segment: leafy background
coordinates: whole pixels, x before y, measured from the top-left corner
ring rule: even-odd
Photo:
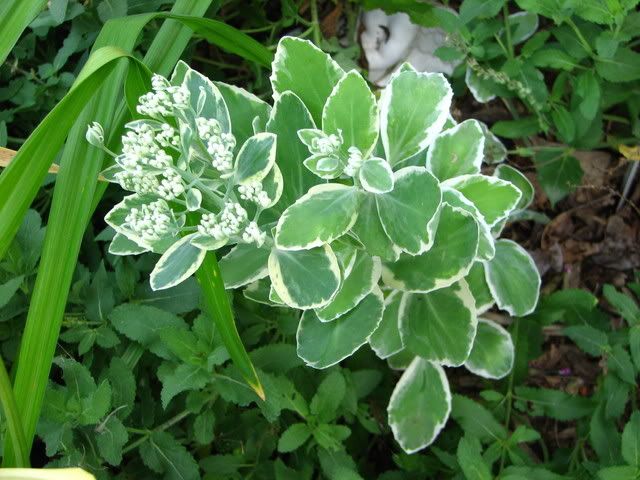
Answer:
[[[264,383],[268,401],[263,402],[245,386],[211,325],[200,311],[199,289],[193,280],[165,292],[151,292],[147,280],[155,258],[117,258],[107,254],[103,215],[122,195],[109,189],[83,239],[32,458],[33,466],[82,466],[101,478],[379,478],[383,479],[430,478],[638,478],[640,445],[637,376],[640,366],[640,285],[634,273],[640,266],[638,204],[640,193],[632,174],[640,130],[640,55],[637,51],[640,16],[635,1],[608,2],[606,12],[599,9],[600,2],[467,0],[449,5],[462,14],[440,56],[464,60],[453,74],[457,120],[473,117],[487,122],[510,148],[510,159],[538,186],[532,213],[510,227],[507,234],[534,253],[544,278],[543,296],[537,311],[524,319],[492,318],[508,327],[516,345],[516,366],[503,382],[482,381],[461,371],[453,373],[453,420],[431,449],[408,457],[394,444],[386,422],[385,406],[398,375],[365,349],[341,365],[321,373],[302,366],[294,351],[296,319],[284,310],[259,307],[236,294],[234,304],[241,334]],[[16,149],[66,92],[79,72],[102,25],[110,18],[171,8],[172,1],[103,0],[99,1],[54,0],[32,23],[0,69],[0,144]],[[254,1],[213,2],[206,16],[231,23],[271,48],[284,33],[302,34],[322,44],[345,68],[364,67],[355,37],[358,2]],[[16,356],[42,247],[52,193],[51,175],[40,191],[0,267],[0,336],[2,357],[9,368]],[[196,37],[182,57],[211,78],[242,85],[260,96],[268,96],[268,71],[230,56]],[[538,15],[537,32],[520,44],[500,33],[511,13],[522,10]],[[384,2],[388,11],[407,11],[416,23],[452,27],[431,10],[407,0]],[[470,93],[464,80],[467,67],[486,72],[496,99],[481,104]],[[144,53],[159,26],[159,21],[147,25],[138,49]],[[368,8],[380,2],[365,1]]]

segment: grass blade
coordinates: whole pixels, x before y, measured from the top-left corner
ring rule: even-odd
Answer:
[[[18,411],[10,380],[3,361],[0,358],[0,401],[7,424],[7,431],[15,447],[13,451],[14,458],[13,461],[17,467],[29,467],[29,451],[27,447],[21,420]]]
[[[84,138],[84,130],[90,121],[100,121],[109,129],[116,107],[125,71],[121,67],[78,117],[63,151],[59,176],[56,182],[42,256],[21,345],[14,389],[28,447],[32,444],[36,426],[40,413],[52,360],[57,342],[70,284],[75,267],[83,234],[92,212],[91,202],[94,195],[97,176],[103,164],[103,153],[90,147]],[[179,58],[191,35],[191,31],[174,23],[164,22],[144,61],[153,70],[166,73]],[[142,20],[137,19],[125,28],[118,22],[107,22],[94,45],[94,50],[106,45],[117,45],[125,50],[131,51],[144,24]],[[203,15],[212,0],[178,0],[173,9],[174,13]],[[4,459],[5,464],[12,462],[14,446],[8,437],[5,442]],[[32,156],[32,162],[40,162],[46,169],[53,158],[42,160]],[[41,182],[41,178],[35,180],[35,189],[32,195],[25,195],[29,204]],[[23,169],[21,178],[30,177],[34,173]],[[5,177],[16,161],[14,160],[0,178]]]
[[[0,64],[4,63],[7,57],[22,33],[43,8],[47,4],[47,0],[5,0],[0,5],[0,32],[3,32],[0,36]]]

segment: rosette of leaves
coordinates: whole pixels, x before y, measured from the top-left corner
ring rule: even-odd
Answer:
[[[180,62],[169,80],[155,74],[152,80],[153,90],[140,97],[137,110],[141,117],[125,125],[128,131],[122,138],[122,152],[114,154],[115,164],[102,173],[105,178],[134,193],[127,196],[107,214],[105,220],[116,232],[108,251],[116,255],[134,255],[151,252],[162,254],[149,278],[153,290],[165,289],[176,285],[192,275],[202,263],[207,251],[238,243],[262,246],[267,234],[258,224],[262,212],[276,203],[280,198],[283,182],[279,167],[275,165],[276,137],[273,133],[255,132],[253,126],[265,122],[270,106],[244,90],[225,84],[217,84]],[[103,134],[99,125],[93,125],[86,138],[100,146]],[[246,108],[238,119],[238,108]]]
[[[504,328],[479,316],[495,304],[515,317],[529,314],[537,303],[540,277],[529,254],[514,242],[497,239],[506,222],[531,202],[534,190],[526,177],[508,165],[500,165],[490,176],[481,172],[482,160],[503,161],[505,149],[483,124],[471,119],[458,124],[449,115],[452,91],[443,75],[420,73],[404,66],[377,99],[359,72],[344,72],[330,57],[306,41],[286,36],[278,45],[271,78],[275,104],[265,129],[279,135],[276,161],[285,177],[282,199],[274,209],[280,215],[263,247],[239,245],[220,261],[226,288],[246,287],[243,294],[251,300],[276,307],[297,309],[302,312],[297,333],[297,355],[313,368],[327,368],[343,360],[367,343],[394,368],[405,369],[389,402],[389,422],[397,440],[405,451],[414,452],[430,445],[446,422],[451,409],[451,396],[444,368],[462,366],[485,378],[501,378],[510,371],[513,361],[513,343]]]

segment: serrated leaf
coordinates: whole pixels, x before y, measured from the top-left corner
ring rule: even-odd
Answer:
[[[278,441],[278,445],[277,447],[279,452],[284,453],[293,452],[299,448],[308,440],[312,433],[312,431],[306,423],[296,423],[291,425],[283,432]]]
[[[200,478],[198,466],[190,452],[182,445],[170,434],[164,431],[152,432],[147,442],[143,443],[139,450],[142,461],[152,470],[157,473],[163,474],[163,480],[197,480]]]
[[[471,372],[484,378],[495,379],[500,379],[504,377],[511,371],[514,361],[514,347],[512,339],[509,333],[501,326],[493,322],[480,318],[478,321],[477,331],[473,346],[468,358],[465,362],[465,367]]]
[[[393,191],[375,196],[380,220],[385,232],[392,243],[407,253],[415,255],[428,250],[433,244],[442,194],[437,179],[423,167],[406,167],[395,172],[395,185]]]
[[[351,355],[358,349],[365,344],[372,333],[377,327],[382,317],[383,303],[382,292],[378,289],[374,289],[359,305],[344,315],[330,322],[322,322],[318,319],[313,311],[308,310],[302,315],[296,336],[298,356],[304,360],[307,365],[320,369],[332,366]]]
[[[624,428],[622,436],[622,455],[624,459],[628,464],[636,467],[640,467],[640,412],[634,411]]]
[[[476,437],[483,442],[487,441],[506,440],[507,436],[507,432],[504,426],[496,420],[492,413],[487,410],[484,406],[462,395],[453,395],[451,416],[462,428],[466,433]]]
[[[493,477],[490,470],[482,456],[482,448],[478,439],[469,435],[465,435],[459,440],[456,454],[459,464],[467,480],[492,480]]]
[[[427,293],[404,293],[400,309],[400,319],[399,328],[403,344],[415,354],[430,361],[448,366],[459,366],[463,364],[471,351],[476,333],[477,323],[474,300],[464,281],[453,285]]]
[[[485,263],[485,275],[488,286],[499,308],[506,311],[515,316],[525,316],[534,310],[538,301],[541,281],[539,272],[531,256],[521,247],[513,241],[504,239],[496,241],[496,254],[492,260]]]
[[[188,364],[180,364],[176,367],[171,369],[160,377],[162,384],[161,398],[162,406],[166,409],[170,401],[178,394],[188,390],[197,390],[201,389],[210,381],[211,377],[209,373],[200,367]]]
[[[310,404],[310,412],[318,417],[318,421],[324,423],[332,422],[337,416],[339,407],[345,396],[347,386],[344,377],[339,370],[335,370],[322,380]]]
[[[406,453],[414,453],[430,445],[438,435],[448,419],[451,409],[451,396],[447,379],[442,367],[420,358],[415,358],[398,382],[391,396],[388,407],[388,421],[396,440]]]
[[[96,441],[99,452],[106,462],[114,466],[120,465],[122,459],[122,449],[127,442],[129,437],[126,429],[120,420],[116,416],[112,415],[96,428]]]

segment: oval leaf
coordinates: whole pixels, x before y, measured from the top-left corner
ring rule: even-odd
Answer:
[[[359,171],[359,179],[364,189],[369,192],[376,194],[385,193],[394,189],[394,178],[393,173],[389,164],[385,159],[374,157],[364,161]]]
[[[236,158],[235,169],[236,183],[241,184],[247,184],[253,182],[260,181],[265,178],[271,169],[275,162],[276,152],[276,135],[269,133],[258,133],[248,139],[242,146]]]
[[[487,284],[499,308],[506,311],[515,316],[523,316],[532,312],[537,304],[541,280],[538,270],[531,256],[521,247],[513,241],[503,239],[496,242],[496,254],[493,259],[485,264],[485,270]]]
[[[427,153],[427,168],[441,181],[461,175],[479,173],[483,158],[485,138],[479,122],[475,120],[465,120],[465,121],[441,133],[430,147]]]
[[[298,356],[309,366],[320,369],[327,368],[350,356],[366,342],[381,320],[383,308],[383,294],[377,287],[358,306],[339,318],[331,322],[321,322],[313,311],[306,310],[301,318],[297,333],[297,348]]]
[[[476,336],[473,347],[465,363],[465,367],[471,372],[484,378],[493,379],[499,379],[505,377],[511,370],[514,360],[514,346],[510,335],[505,329],[494,322],[479,318]]]
[[[339,289],[341,282],[341,274],[337,258],[328,244],[311,250],[291,251],[281,250],[274,248],[271,252],[268,262],[269,273],[274,290],[281,301],[292,307],[302,309],[319,308],[329,303]]]
[[[414,453],[430,445],[438,435],[448,420],[451,409],[451,395],[446,375],[442,367],[420,358],[415,358],[401,377],[392,393],[388,407],[388,421],[396,440],[407,454]]]
[[[465,362],[472,348],[477,326],[477,320],[474,300],[464,280],[449,287],[425,294],[421,293],[404,293],[402,301],[400,319],[400,332],[403,343],[409,350],[423,358],[448,366],[460,366]]]
[[[187,235],[176,242],[161,256],[150,275],[150,282],[152,290],[160,290],[172,287],[180,283],[189,277],[197,270],[204,259],[206,251],[195,246],[190,243],[192,235]]]
[[[404,346],[401,339],[398,325],[399,323],[400,306],[402,297],[402,293],[398,291],[393,291],[385,298],[383,317],[378,327],[373,333],[369,339],[369,344],[379,358],[385,359],[401,351]]]

